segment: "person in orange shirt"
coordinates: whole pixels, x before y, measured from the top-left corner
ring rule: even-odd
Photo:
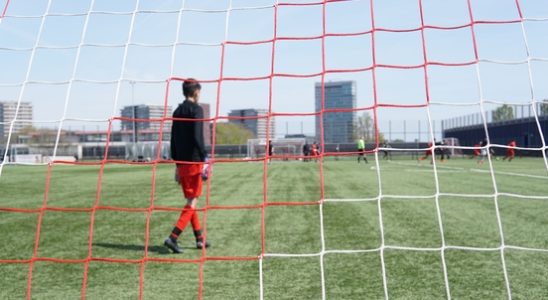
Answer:
[[[420,161],[427,159],[430,156],[432,156],[432,149],[433,143],[431,142],[428,143],[428,148],[425,152],[425,155],[419,158],[419,162]],[[432,164],[432,158],[430,163]]]
[[[473,158],[477,157],[481,154],[480,153],[481,142],[476,144],[475,143],[473,153],[473,157],[470,158]]]
[[[312,155],[317,163],[317,156],[319,155],[319,151],[318,146],[316,142],[314,142],[311,147],[311,157]]]
[[[509,148],[507,148],[506,156],[502,159],[504,160],[508,159],[509,162],[513,160],[515,156],[515,152],[516,142],[515,140],[511,140],[509,144],[508,145]]]

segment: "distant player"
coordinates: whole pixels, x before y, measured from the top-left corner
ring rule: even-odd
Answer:
[[[268,145],[268,157],[269,155],[268,163],[272,162],[270,157],[272,157],[273,153],[273,145],[271,140],[269,140]]]
[[[182,212],[169,237],[164,241],[164,245],[175,253],[182,253],[183,249],[178,246],[177,241],[178,237],[191,221],[194,232],[197,248],[209,247],[209,243],[204,241],[201,230],[198,213],[196,210],[197,199],[201,196],[202,190],[202,177],[207,154],[205,150],[203,138],[203,122],[199,121],[178,121],[174,120],[172,124],[171,139],[171,157],[176,161],[177,173],[187,203]],[[201,90],[201,86],[195,79],[187,79],[182,86],[185,98],[184,102],[179,105],[173,114],[173,118],[198,119],[203,119],[203,110],[198,104]],[[185,165],[179,162],[187,162]]]
[[[481,140],[479,143],[475,144],[474,143],[473,156],[470,158],[475,158],[479,156],[481,152],[481,148],[480,150],[481,144]]]
[[[361,159],[363,159],[367,165],[368,161],[367,158],[365,154],[365,145],[364,138],[362,137],[360,137],[357,142],[358,158],[358,162],[359,164]]]
[[[495,149],[493,148],[489,148],[489,151],[491,155],[491,157],[498,161],[499,159],[498,155],[497,157],[496,154]]]
[[[487,144],[487,139],[483,139],[485,140],[481,141],[480,147],[480,154],[479,158],[477,162],[478,164],[482,165],[487,157],[488,153],[486,152],[488,151],[486,147],[488,143]]]
[[[303,161],[307,162],[309,161],[310,151],[311,151],[310,146],[307,141],[306,143],[305,141],[305,144],[303,146],[303,153],[304,157]]]
[[[433,143],[431,142],[428,143],[428,148],[425,152],[425,155],[419,158],[419,162],[420,161],[427,159],[427,158],[432,156],[432,149]],[[432,164],[432,157],[430,163]],[[435,140],[434,141],[435,143]]]
[[[509,144],[508,145],[509,148],[507,148],[506,155],[503,159],[504,160],[508,159],[509,162],[513,160],[515,156],[515,152],[516,142],[515,140],[511,140]]]
[[[319,154],[319,148],[316,142],[313,142],[312,146],[311,147],[311,156],[314,157],[314,158],[317,163],[318,159],[319,158],[317,158]]]
[[[391,148],[391,145],[386,142],[383,142],[385,143],[381,146],[385,149],[382,150],[383,154],[383,159],[387,160],[391,160],[391,151],[388,150]]]
[[[445,161],[446,157],[448,158],[447,149],[444,147],[445,143],[443,140],[439,142],[435,142],[435,145],[438,146],[435,150],[435,153],[440,156],[440,160],[443,164]]]

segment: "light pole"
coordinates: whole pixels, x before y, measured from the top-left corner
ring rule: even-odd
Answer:
[[[136,149],[137,151],[136,142],[136,129],[135,112],[136,108],[134,104],[134,87],[136,82],[132,80],[133,81],[129,81],[129,82],[131,86],[131,99],[132,119],[132,135],[133,149],[133,153],[134,159],[136,156]]]

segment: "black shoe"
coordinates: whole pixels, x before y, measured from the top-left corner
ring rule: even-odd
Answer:
[[[172,253],[183,253],[183,249],[178,247],[178,245],[176,241],[173,241],[169,238],[168,238],[164,241],[164,245],[168,248],[174,252]]]
[[[204,245],[203,240],[199,240],[197,241],[196,242],[196,248],[198,249],[202,249]],[[211,246],[211,245],[209,241],[206,241],[205,244],[205,248],[207,248]]]

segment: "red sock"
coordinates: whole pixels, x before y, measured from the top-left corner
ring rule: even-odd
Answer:
[[[203,241],[202,234],[200,227],[200,223],[199,218],[198,211],[195,211],[191,219],[191,221],[193,229],[194,234],[197,241]]]
[[[195,208],[194,210],[190,205],[186,205],[183,209],[179,218],[175,226],[177,228],[182,231],[183,231],[190,221],[195,212]]]
[[[194,214],[192,215],[191,222],[192,226],[194,231],[196,231],[200,230],[200,223],[199,218],[198,211],[194,211]]]

